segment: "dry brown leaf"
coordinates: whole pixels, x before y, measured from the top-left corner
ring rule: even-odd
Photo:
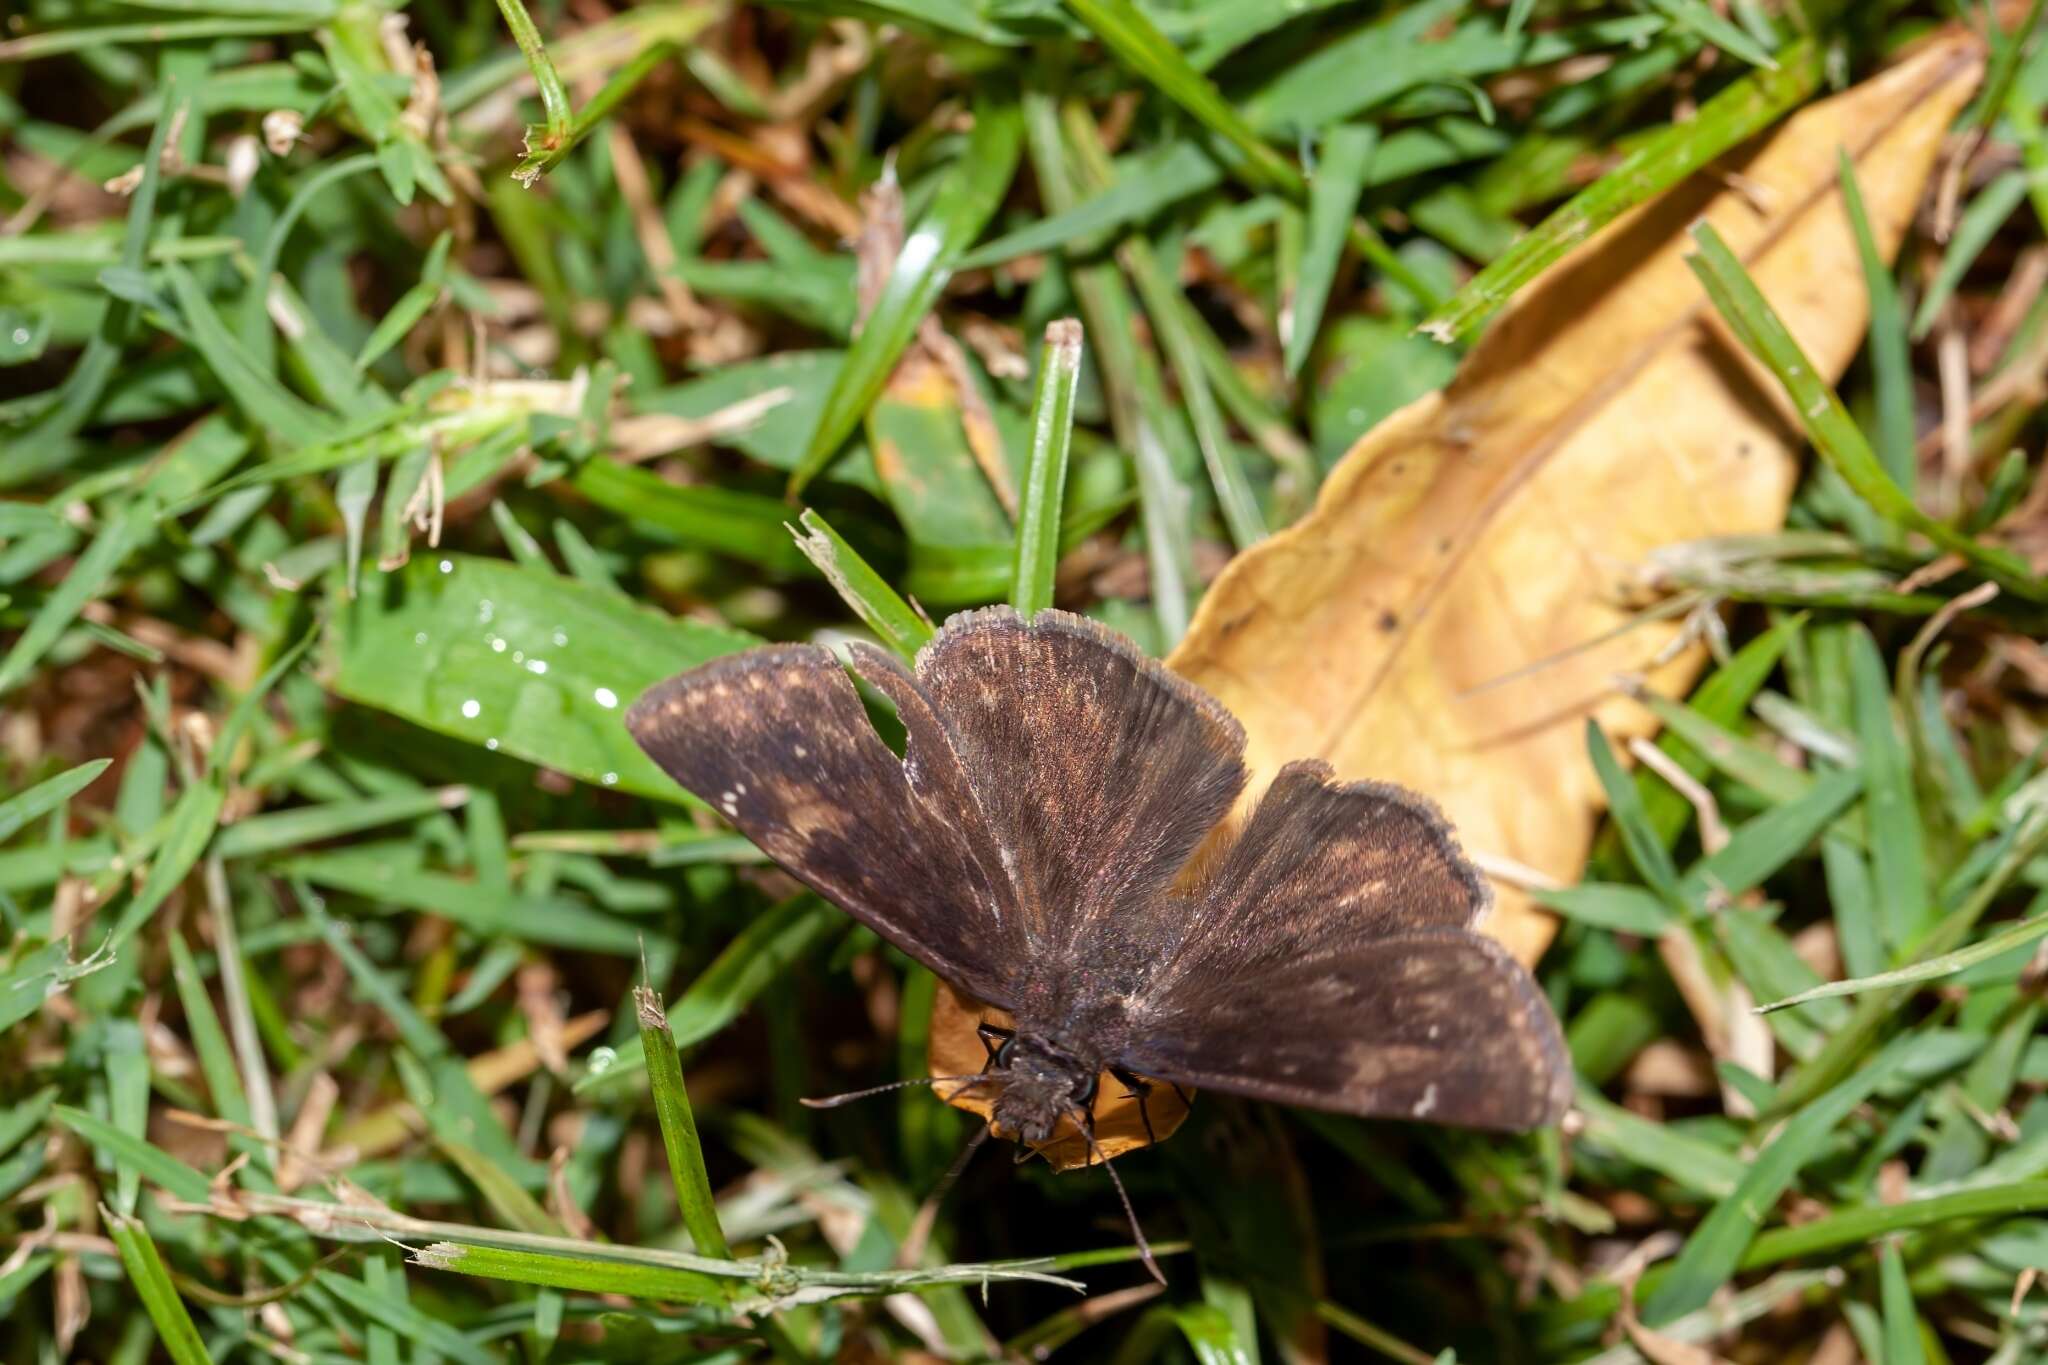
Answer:
[[[1680,694],[1701,665],[1696,648],[1652,669],[1678,624],[1651,624],[1517,677],[1517,671],[1599,638],[1623,624],[1632,570],[1657,548],[1703,536],[1767,532],[1781,526],[1804,441],[1776,386],[1726,335],[1685,263],[1690,225],[1704,216],[1732,246],[1824,374],[1837,377],[1859,346],[1868,313],[1857,251],[1837,190],[1837,148],[1852,155],[1880,244],[1895,252],[1951,122],[1983,70],[1978,40],[1956,30],[1847,93],[1809,107],[1765,139],[1610,226],[1524,294],[1469,355],[1450,385],[1389,417],[1346,454],[1303,522],[1236,559],[1209,592],[1170,665],[1227,704],[1245,724],[1257,788],[1289,759],[1323,757],[1344,777],[1400,781],[1442,803],[1472,852],[1508,858],[1564,880],[1580,872],[1601,801],[1581,735],[1590,714],[1620,740],[1652,730],[1650,715],[1612,689],[1614,675],[1645,669],[1657,691]],[[1504,886],[1488,929],[1529,962],[1548,944],[1553,923],[1521,894]]]
[[[1190,1108],[1182,1093],[1169,1083],[1153,1082],[1141,1113],[1138,1099],[1126,1097],[1124,1085],[1105,1071],[1099,1078],[1094,1109],[1095,1146],[1105,1160],[1168,1137],[1186,1118]],[[988,1056],[976,1030],[982,1021],[1007,1029],[1013,1022],[1005,1012],[970,999],[942,980],[935,1000],[930,1028],[929,1062],[933,1076],[968,1075],[982,1071]],[[1062,1118],[1047,1142],[1033,1145],[1058,1172],[1089,1165],[1096,1159],[1073,1120]],[[969,1089],[966,1083],[933,1087],[942,1099],[985,1120],[991,1118],[995,1089]]]

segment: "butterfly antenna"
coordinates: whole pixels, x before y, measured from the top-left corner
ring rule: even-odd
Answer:
[[[897,1259],[898,1268],[913,1268],[922,1258],[940,1206],[944,1198],[963,1173],[969,1161],[990,1136],[993,1130],[990,1126],[983,1126],[975,1132],[921,1204],[901,1245]]]
[[[1092,1155],[1110,1177],[1127,1217],[1142,1262],[1154,1280],[1163,1287],[1167,1284],[1166,1278],[1156,1261],[1122,1181],[1109,1158],[1104,1154],[1093,1133],[1093,1113],[1084,1113],[1082,1122],[1078,1125],[1091,1150]]]
[[[837,1107],[848,1103],[908,1087],[959,1082],[965,1083],[958,1094],[1001,1079],[987,1073],[976,1073],[971,1075],[941,1076],[907,1079],[831,1096],[818,1098],[802,1098],[798,1101],[808,1108],[821,1109]]]

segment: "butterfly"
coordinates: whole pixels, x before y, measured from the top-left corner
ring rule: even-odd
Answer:
[[[766,646],[716,660],[651,688],[626,715],[638,744],[682,786],[712,806],[787,871],[963,993],[1008,1012],[1015,1028],[987,1034],[993,1130],[1035,1146],[1065,1117],[1089,1124],[1101,1075],[1142,1087],[1148,1079],[1319,1109],[1498,1130],[1523,1130],[1557,1122],[1571,1101],[1571,1071],[1557,1021],[1531,976],[1502,946],[1474,930],[1490,894],[1433,804],[1395,785],[1338,781],[1321,761],[1288,763],[1239,823],[1229,819],[1248,781],[1243,728],[1219,703],[1101,624],[1053,609],[1025,617],[1000,606],[957,614],[920,650],[913,670],[874,646],[851,645],[852,669],[894,705],[905,734],[900,757],[878,734],[847,671],[827,648],[808,644]]]

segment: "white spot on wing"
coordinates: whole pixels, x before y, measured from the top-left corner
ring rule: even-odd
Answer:
[[[1435,1109],[1436,1105],[1438,1089],[1436,1083],[1432,1082],[1426,1085],[1422,1098],[1414,1105],[1411,1111],[1412,1118],[1424,1118]]]

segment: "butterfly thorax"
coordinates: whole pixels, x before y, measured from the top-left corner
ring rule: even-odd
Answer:
[[[995,1100],[992,1117],[996,1128],[1020,1141],[1035,1144],[1046,1140],[1061,1117],[1088,1109],[1100,1068],[1047,1041],[1021,1032],[1004,1048],[997,1068],[1004,1086]]]

